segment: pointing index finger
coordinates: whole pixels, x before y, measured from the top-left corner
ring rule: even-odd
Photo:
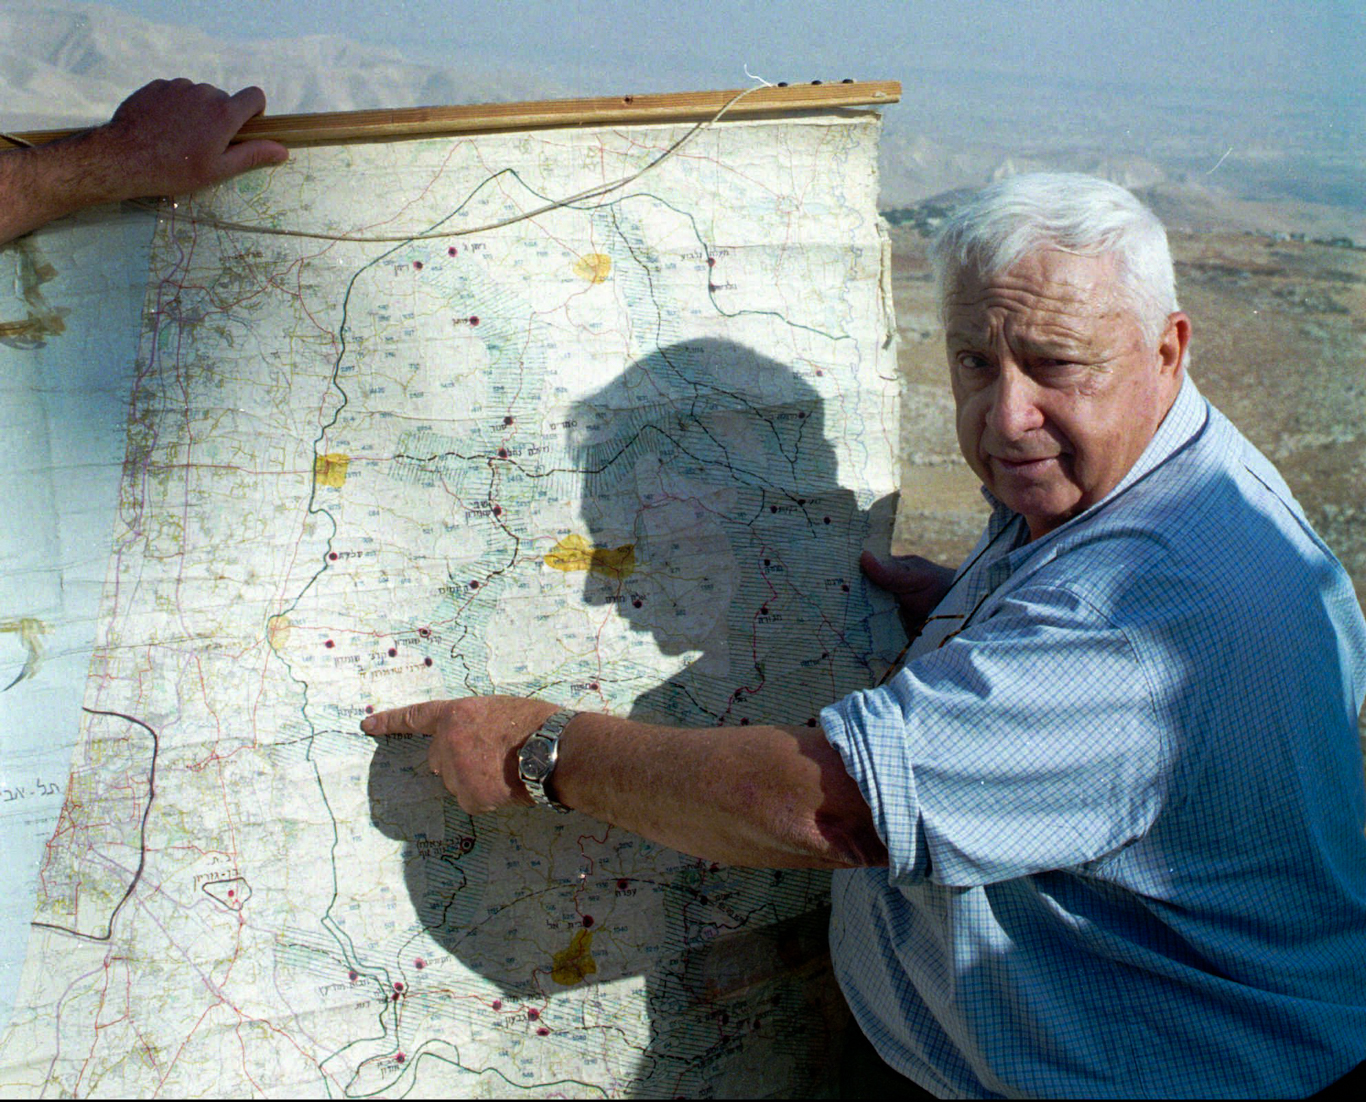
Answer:
[[[361,721],[361,728],[364,733],[374,736],[410,733],[434,735],[448,702],[443,700],[433,700],[375,713]]]

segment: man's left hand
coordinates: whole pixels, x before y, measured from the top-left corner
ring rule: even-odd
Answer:
[[[518,752],[523,744],[557,709],[557,705],[539,700],[501,696],[428,701],[377,713],[361,722],[363,732],[375,736],[409,733],[431,735],[427,764],[466,812],[472,815],[495,811],[512,804],[531,805],[532,801],[518,773]]]

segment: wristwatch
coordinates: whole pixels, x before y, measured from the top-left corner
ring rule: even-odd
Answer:
[[[565,727],[578,713],[574,711],[562,709],[549,716],[538,730],[529,737],[518,752],[519,775],[532,799],[538,805],[567,814],[571,809],[556,801],[549,793],[546,787],[557,764],[559,739]]]

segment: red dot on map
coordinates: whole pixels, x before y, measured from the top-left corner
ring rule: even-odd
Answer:
[[[390,996],[391,1000],[395,1002],[399,1001],[400,995],[396,993]]]
[[[503,422],[504,426],[511,426],[514,422],[514,418],[510,415],[504,417]]]
[[[359,978],[357,972],[353,970],[348,972],[348,977],[350,981],[355,982]]]
[[[414,270],[421,271],[423,268],[423,262],[419,260],[415,260],[413,263]]]
[[[430,629],[426,627],[422,627],[418,629],[418,634],[422,637],[426,638],[426,637],[430,636]]]
[[[325,648],[330,649],[334,648],[335,644],[334,640],[330,639],[327,639],[324,644]]]
[[[769,609],[767,605],[763,605],[765,606],[761,606],[761,614],[766,615],[769,613]]]
[[[814,374],[818,377],[823,377],[824,373],[822,369],[816,369]]]
[[[396,981],[393,986],[394,990],[401,993],[404,989],[404,984],[400,981]]]
[[[537,1034],[540,1036],[549,1036],[550,1030],[546,1027],[542,1026],[537,1028]]]
[[[594,918],[590,915],[584,915],[581,920],[583,928],[590,928],[594,923]]]
[[[505,448],[499,448],[497,454],[500,459],[508,459],[508,453]]]
[[[538,1019],[540,1015],[539,1009],[534,1008],[528,1008],[527,1013],[528,1020],[534,1021]]]
[[[480,320],[478,316],[470,316],[468,321],[471,326],[475,326],[479,325]]]
[[[762,561],[765,567],[771,566],[771,560],[766,558]]]
[[[395,1059],[397,1063],[401,1063],[405,1062],[405,1054],[401,1052],[396,1054]]]
[[[776,514],[777,510],[777,505],[770,505],[770,512]]]
[[[805,411],[798,411],[798,419],[804,419],[807,415]]]
[[[806,721],[806,725],[813,728],[817,726],[817,720],[815,717],[811,717]]]
[[[338,553],[334,551],[329,553],[328,558],[332,561],[336,561],[338,558]]]
[[[642,607],[643,603],[642,600],[637,598],[632,601],[633,607],[638,609]]]
[[[492,1010],[498,1011],[502,1009],[503,1004],[500,999],[494,999],[491,1004]]]
[[[458,251],[456,247],[452,246],[447,249],[448,255],[452,257],[456,256]]]
[[[599,688],[599,682],[590,682],[588,687],[590,691],[597,691]]]
[[[831,523],[831,517],[827,516],[823,518],[823,523],[827,525]]]
[[[629,886],[629,881],[625,878],[617,880],[617,888],[620,890],[626,890]]]
[[[397,653],[397,649],[393,647],[390,647],[387,652],[390,657],[396,657]]]
[[[707,263],[708,267],[714,267],[716,262],[715,258],[709,256],[707,259]]]
[[[844,592],[850,592],[850,588],[848,584],[841,584],[841,590]]]
[[[433,659],[429,656],[424,658],[424,665],[430,668],[433,664]]]
[[[495,505],[492,510],[494,517],[501,516],[503,509],[499,506]]]
[[[479,584],[478,580],[471,580],[469,583],[469,589],[475,589],[479,588]]]
[[[749,725],[749,718],[741,718],[739,721],[740,725],[744,726],[745,725]]]
[[[715,284],[709,282],[708,287],[708,292],[714,292],[718,289]]]
[[[367,704],[365,708],[365,714],[373,714],[374,710],[374,705]]]
[[[417,958],[414,963],[415,963],[415,967],[419,970],[425,969],[425,961],[421,958]]]
[[[228,897],[231,898],[235,896],[235,890],[228,890],[227,893]]]

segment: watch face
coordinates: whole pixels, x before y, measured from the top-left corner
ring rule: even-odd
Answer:
[[[519,764],[522,777],[527,780],[542,781],[550,772],[549,750],[550,746],[549,741],[539,736],[532,736],[519,753]]]

